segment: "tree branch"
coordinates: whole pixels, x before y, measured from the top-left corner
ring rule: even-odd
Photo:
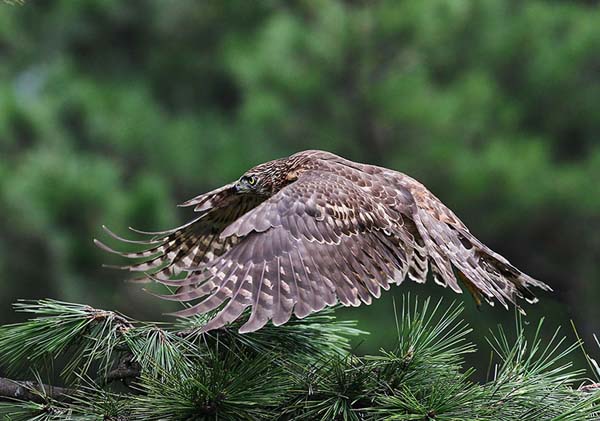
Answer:
[[[97,382],[101,387],[113,382],[113,381],[133,379],[139,377],[140,373],[140,367],[120,367],[115,369],[114,369],[107,373],[106,377],[99,379]]]
[[[139,363],[134,360],[134,356],[129,352],[122,356],[117,367],[110,371],[104,376],[99,377],[95,382],[101,387],[102,387],[115,381],[122,381],[127,386],[129,386],[130,381],[140,376],[141,372],[141,367]]]
[[[73,395],[75,391],[71,389],[43,384],[33,381],[17,381],[10,379],[0,377],[0,400],[9,399],[13,399],[43,403],[49,398],[59,401],[64,401],[69,399]]]

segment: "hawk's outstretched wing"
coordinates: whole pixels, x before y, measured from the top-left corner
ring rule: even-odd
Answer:
[[[305,172],[299,179],[235,221],[220,234],[220,239],[237,238],[240,243],[207,265],[203,272],[186,279],[186,284],[196,286],[207,297],[199,303],[176,314],[183,316],[206,312],[225,305],[215,318],[209,322],[205,329],[217,328],[238,318],[246,307],[252,306],[251,318],[239,331],[247,332],[259,329],[271,318],[276,326],[287,322],[293,313],[298,317],[303,317],[339,300],[344,304],[358,306],[361,302],[370,303],[372,295],[378,297],[381,288],[388,289],[391,281],[399,283],[403,280],[416,253],[423,257],[424,252],[404,225],[410,225],[410,195],[405,190],[398,190],[379,201],[364,194],[358,186],[343,177],[329,172]],[[193,290],[177,299],[196,299],[200,295]],[[204,287],[204,282],[214,282],[217,287],[209,292]]]
[[[151,232],[141,231],[131,228],[135,232],[152,237],[146,241],[133,241],[118,236],[103,226],[104,230],[112,237],[123,242],[146,245],[147,249],[140,252],[127,253],[116,251],[98,240],[94,240],[95,244],[108,252],[132,259],[143,259],[137,263],[116,268],[143,273],[144,277],[135,280],[141,282],[148,282],[152,279],[157,280],[169,285],[174,285],[175,281],[168,282],[174,276],[184,272],[190,272],[190,268],[198,268],[222,254],[236,244],[237,239],[233,237],[221,238],[220,233],[230,224],[242,215],[263,201],[257,197],[236,195],[233,183],[199,196],[184,203],[180,206],[195,206],[194,211],[201,213],[198,217],[179,227],[167,231]]]
[[[241,332],[255,331],[271,320],[277,325],[287,322],[293,313],[300,318],[337,302],[355,306],[369,302],[393,282],[399,284],[407,277],[417,282],[424,282],[430,268],[437,283],[461,293],[460,280],[478,302],[516,303],[516,297],[534,301],[530,286],[550,289],[546,285],[525,275],[474,237],[459,219],[421,184],[401,173],[355,163],[327,154],[327,163],[302,170],[297,178],[269,197],[237,192],[234,183],[187,201],[184,206],[194,206],[200,217],[181,227],[160,233],[147,244],[148,250],[137,253],[119,253],[98,242],[100,246],[112,252],[144,261],[123,268],[147,273],[158,282],[179,287],[175,293],[161,298],[186,302],[198,300],[194,305],[174,314],[186,316],[217,310],[216,316],[205,325],[204,330],[215,329],[237,319],[247,307],[251,307],[250,319],[240,328]],[[173,280],[173,275],[186,271],[187,277]]]
[[[162,297],[180,301],[202,299],[199,303],[175,314],[182,316],[203,313],[222,307],[216,317],[206,326],[206,330],[217,328],[238,318],[245,308],[252,307],[251,317],[239,331],[247,332],[259,329],[271,318],[277,326],[288,321],[292,314],[302,317],[339,301],[346,305],[358,306],[361,302],[370,303],[372,296],[379,297],[381,288],[388,289],[390,282],[400,283],[408,272],[415,279],[423,280],[427,269],[426,252],[413,236],[416,230],[410,218],[413,204],[409,191],[401,188],[396,190],[386,189],[378,199],[365,195],[361,188],[342,176],[327,172],[313,171],[304,173],[299,179],[249,211],[233,211],[238,204],[233,202],[221,208],[207,206],[199,211],[206,212],[191,223],[172,231],[164,232],[159,244],[147,251],[122,255],[147,261],[123,268],[138,271],[157,271],[159,282],[180,287],[177,294]],[[222,224],[215,224],[213,215],[236,215],[226,219],[231,223],[225,228]],[[169,275],[186,269],[194,271],[182,280],[168,279]],[[215,246],[223,252],[207,255]],[[104,249],[115,251],[98,242]]]

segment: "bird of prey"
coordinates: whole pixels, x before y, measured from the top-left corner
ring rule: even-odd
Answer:
[[[178,287],[173,294],[159,296],[164,299],[195,303],[174,315],[184,317],[215,311],[216,315],[203,327],[205,331],[222,327],[238,318],[250,306],[250,318],[238,329],[242,333],[257,331],[271,319],[274,326],[286,323],[292,315],[301,318],[339,302],[346,306],[369,304],[392,284],[401,284],[406,278],[423,284],[430,270],[436,283],[460,293],[462,284],[473,296],[477,303],[498,301],[506,307],[521,298],[529,302],[537,301],[529,287],[551,290],[549,286],[523,273],[476,238],[451,210],[418,181],[402,173],[381,167],[354,162],[325,151],[310,150],[261,164],[247,171],[236,181],[187,201],[179,206],[193,206],[197,216],[185,225],[166,231],[156,232],[133,231],[150,236],[146,241],[127,240],[105,229],[115,239],[144,245],[144,251],[129,253],[119,252],[96,240],[96,244],[106,250],[139,261],[121,268],[136,272],[163,284]]]

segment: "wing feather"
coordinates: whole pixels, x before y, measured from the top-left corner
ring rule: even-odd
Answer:
[[[292,268],[290,264],[290,261],[287,256],[277,256],[278,269],[277,276],[277,286],[275,294],[276,299],[275,302],[275,307],[273,315],[273,325],[281,325],[287,322],[291,317],[294,305],[297,299],[295,290],[291,288],[295,285],[292,283],[291,276]]]
[[[187,286],[192,285],[183,281],[175,282],[170,278],[183,272],[193,275],[194,269],[213,260],[235,246],[239,240],[235,235],[223,239],[220,235],[224,228],[261,202],[260,198],[235,195],[230,184],[222,188],[193,199],[182,205],[188,206],[197,205],[195,209],[203,214],[182,226],[173,229],[155,232],[132,230],[143,235],[151,236],[150,240],[140,241],[126,239],[115,234],[106,227],[105,231],[113,238],[123,242],[146,245],[151,247],[138,252],[122,252],[114,249],[96,239],[94,241],[97,246],[108,252],[132,259],[142,259],[142,261],[123,266],[116,266],[120,269],[135,272],[143,272],[153,279],[168,285],[176,285]]]
[[[304,171],[291,174],[295,180],[269,197],[239,194],[233,183],[185,202],[180,206],[193,206],[200,216],[181,227],[161,232],[139,232],[152,238],[143,241],[123,239],[106,228],[107,233],[116,240],[143,245],[146,249],[136,252],[121,252],[99,242],[98,246],[109,252],[140,261],[122,268],[145,273],[157,282],[178,287],[175,294],[159,297],[182,302],[201,301],[174,314],[184,317],[216,310],[216,315],[203,327],[205,331],[221,327],[236,320],[247,308],[251,309],[249,318],[239,329],[243,333],[259,330],[271,319],[274,325],[285,324],[293,315],[302,318],[338,301],[347,306],[368,304],[393,282],[400,284],[406,277],[418,283],[425,282],[429,269],[437,283],[461,293],[458,279],[478,301],[498,301],[505,306],[519,298],[535,301],[530,285],[547,289],[546,285],[527,276],[477,240],[451,211],[419,183],[405,175],[382,168],[353,163],[332,155],[313,151],[304,155],[321,163],[305,161]],[[172,279],[182,272],[186,272],[186,278]]]

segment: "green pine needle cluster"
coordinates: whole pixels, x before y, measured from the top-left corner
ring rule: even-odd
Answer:
[[[22,301],[14,305],[16,311],[38,315],[26,323],[5,326],[0,328],[0,364],[11,374],[21,373],[24,368],[36,367],[48,360],[52,361],[64,355],[69,359],[62,373],[69,381],[73,375],[87,373],[93,363],[100,362],[103,367],[108,368],[111,362],[115,348],[120,342],[124,332],[132,326],[129,320],[114,312],[95,309],[89,306],[50,300]]]
[[[541,338],[541,321],[533,332],[526,332],[518,316],[513,336],[501,329],[489,336],[493,358],[490,365],[490,379],[482,384],[472,380],[473,370],[464,368],[464,354],[478,352],[468,339],[471,329],[461,318],[461,305],[445,305],[404,297],[397,313],[396,346],[377,355],[359,356],[351,351],[349,338],[361,334],[353,322],[337,321],[331,309],[279,327],[268,326],[256,333],[241,335],[236,331],[244,319],[216,332],[200,333],[199,329],[208,318],[204,316],[183,320],[171,325],[137,322],[115,313],[78,305],[48,300],[17,303],[16,309],[36,316],[27,322],[0,327],[0,368],[15,375],[43,380],[38,373],[65,361],[59,376],[72,393],[68,399],[60,401],[40,391],[41,403],[0,399],[0,414],[7,420],[259,420],[381,420],[461,421],[471,420],[568,421],[591,420],[600,418],[600,393],[592,389],[577,389],[585,373],[572,369],[567,356],[579,345],[566,346],[558,331],[549,341]]]

